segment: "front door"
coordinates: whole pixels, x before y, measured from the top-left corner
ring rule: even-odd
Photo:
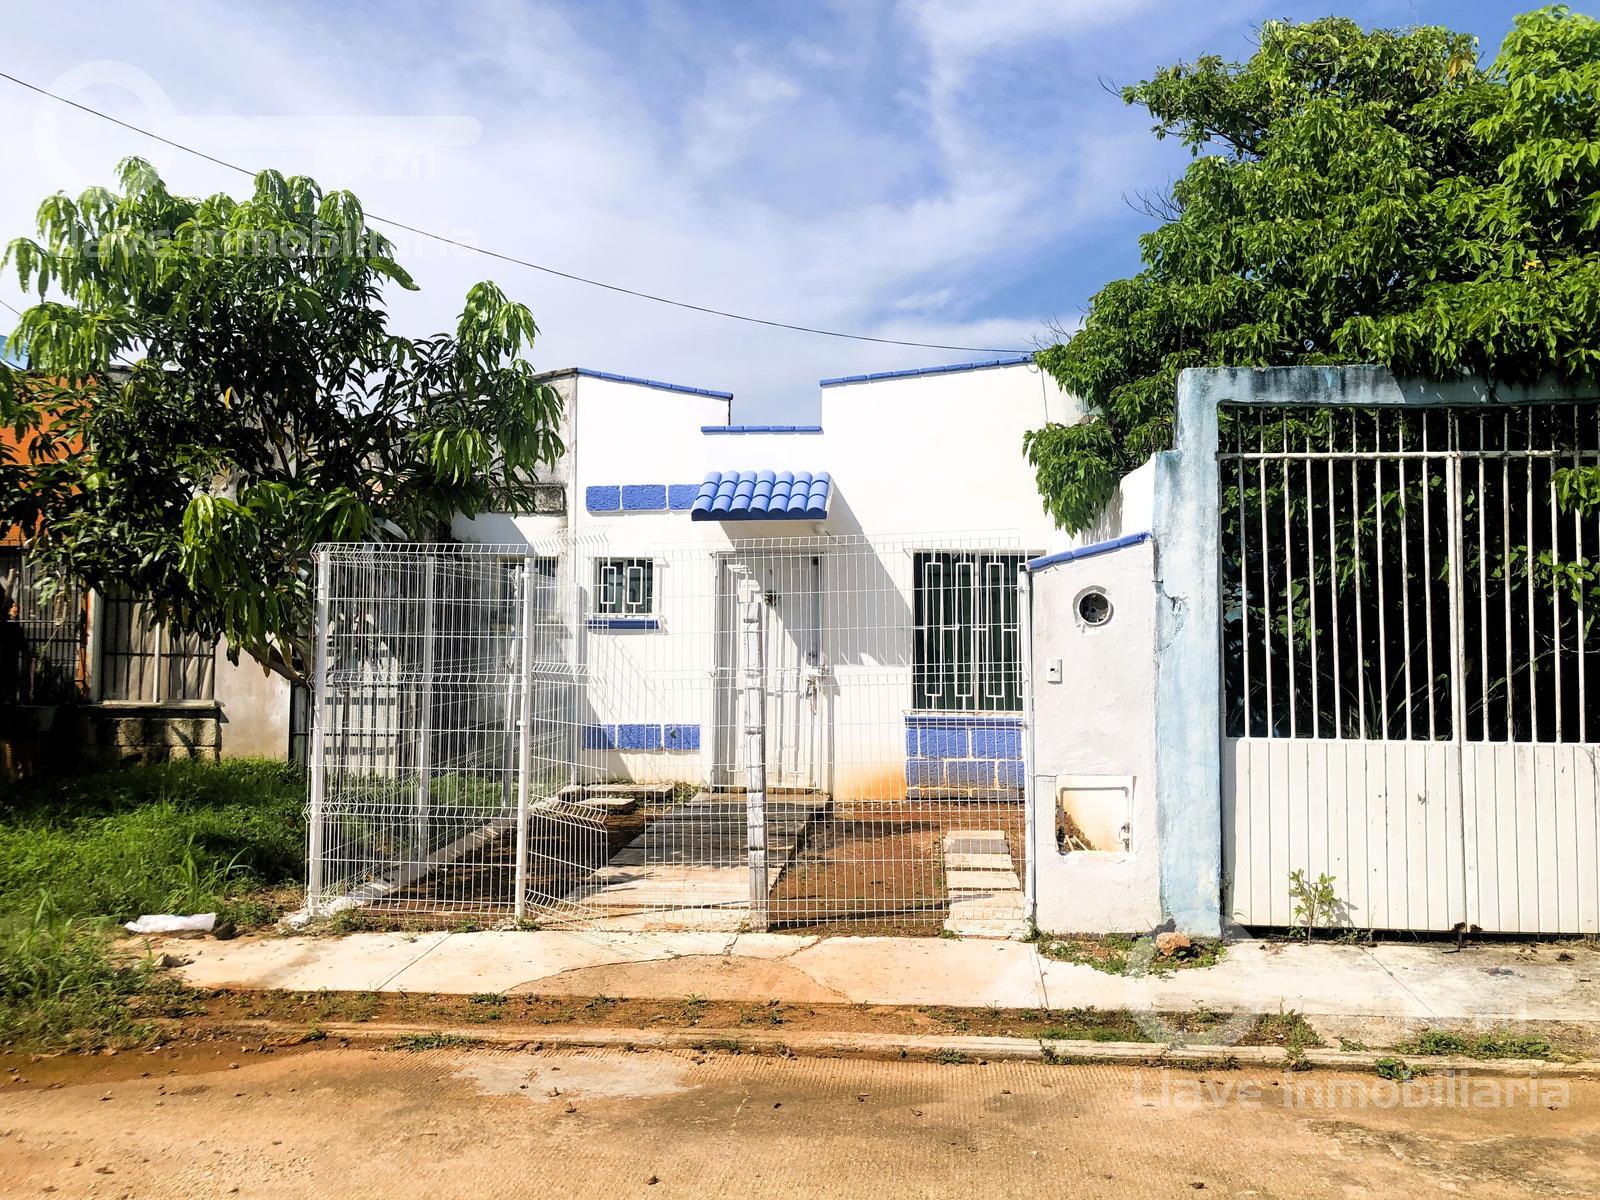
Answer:
[[[718,592],[717,784],[728,787],[744,786],[744,745],[740,694],[747,666],[741,632],[738,593],[740,579],[753,578],[760,586],[765,610],[762,662],[765,696],[766,781],[769,789],[814,790],[821,786],[823,757],[822,683],[823,667],[820,643],[820,556],[814,552],[761,550],[750,552],[731,551],[721,556]]]

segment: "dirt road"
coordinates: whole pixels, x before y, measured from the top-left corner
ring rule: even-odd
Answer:
[[[0,1196],[119,1197],[487,1197],[1088,1196],[1195,1196],[1315,1197],[1464,1191],[1476,1197],[1590,1193],[1600,1176],[1600,1082],[1582,1080],[1422,1079],[1404,1088],[1371,1077],[1022,1064],[925,1064],[599,1051],[537,1053],[450,1048],[417,1051],[321,1048],[268,1054],[215,1045],[104,1058],[20,1062],[0,1087]]]

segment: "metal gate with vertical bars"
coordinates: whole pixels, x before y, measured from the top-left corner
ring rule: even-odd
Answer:
[[[1600,929],[1600,784],[1595,763],[1600,724],[1600,644],[1588,582],[1572,567],[1600,549],[1597,515],[1570,511],[1561,501],[1563,470],[1600,462],[1600,419],[1594,406],[1562,403],[1519,407],[1338,409],[1225,407],[1219,415],[1225,901],[1233,918],[1246,925],[1283,926],[1299,922],[1292,872],[1310,884],[1326,874],[1339,901],[1329,923],[1376,929],[1590,932]]]

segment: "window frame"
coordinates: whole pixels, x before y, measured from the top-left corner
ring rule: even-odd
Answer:
[[[912,711],[932,714],[1023,715],[1022,674],[1018,578],[1030,554],[1011,549],[951,549],[923,548],[912,552]],[[948,571],[952,579],[930,583],[936,570]]]
[[[126,594],[112,595],[96,592],[95,597],[95,702],[110,706],[138,706],[216,708],[216,642],[203,649],[173,649],[173,641],[191,641],[191,635],[173,635],[165,623],[157,621],[142,622],[141,602]],[[171,687],[173,669],[177,667],[180,681],[188,676],[180,664],[184,659],[199,666],[200,685],[192,689]],[[141,695],[130,695],[137,661],[143,664],[139,671],[139,681],[149,686],[140,688]],[[136,624],[144,625],[140,635],[149,638],[148,649],[138,649],[135,642]],[[173,691],[192,692],[199,694],[172,695]],[[126,612],[125,629],[121,612]],[[127,640],[118,642],[124,632]]]
[[[594,615],[605,617],[652,617],[656,615],[655,576],[656,561],[648,556],[598,558],[594,559],[594,593],[591,607]],[[617,575],[622,576],[621,597],[614,596]],[[639,585],[637,598],[631,596],[636,578]]]

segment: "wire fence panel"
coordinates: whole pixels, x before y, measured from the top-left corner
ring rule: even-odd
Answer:
[[[1339,894],[1337,923],[1382,928],[1576,932],[1600,929],[1600,797],[1594,765],[1600,734],[1600,655],[1587,562],[1600,546],[1600,515],[1563,502],[1564,471],[1600,464],[1600,412],[1594,405],[1552,404],[1525,407],[1345,409],[1235,407],[1223,410],[1219,445],[1226,853],[1237,919],[1266,926],[1296,923],[1318,876],[1329,875]]]
[[[1024,555],[1013,537],[738,539],[668,547],[618,543],[618,537],[531,547],[331,547],[319,553],[326,626],[314,738],[312,910],[357,904],[433,912],[458,911],[614,928],[820,929],[869,923],[880,931],[1014,935],[1023,931],[1026,854],[1018,573]]]

